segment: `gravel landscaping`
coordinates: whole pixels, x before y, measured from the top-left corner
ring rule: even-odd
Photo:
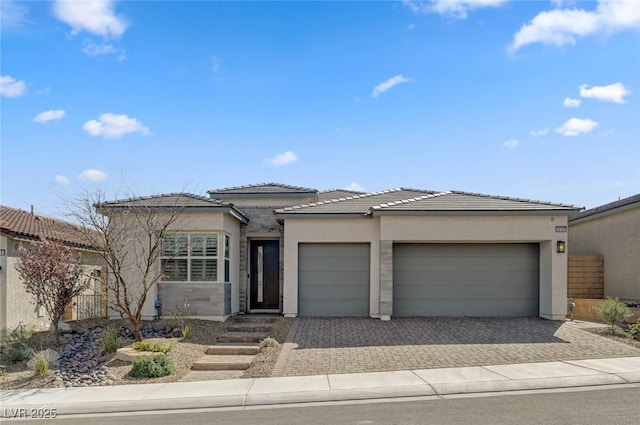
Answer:
[[[56,348],[52,343],[49,331],[34,334],[29,343],[39,350],[49,348],[57,350],[61,357],[46,377],[35,377],[33,371],[27,367],[26,361],[7,365],[7,373],[0,377],[0,390],[74,386],[90,386],[172,382],[178,381],[190,371],[193,363],[204,355],[207,346],[215,344],[216,338],[224,332],[230,321],[224,323],[202,320],[169,320],[145,324],[145,340],[162,342],[174,346],[167,355],[175,362],[176,372],[168,376],[157,378],[133,378],[128,375],[132,364],[115,359],[115,353],[105,354],[101,352],[101,337],[107,327],[118,329],[120,347],[129,345],[132,341],[123,321],[92,320],[71,322],[73,332],[67,332],[61,339],[61,346]],[[277,347],[266,347],[256,357],[254,365],[246,372],[245,377],[269,377],[282,347]],[[269,335],[281,343],[285,341],[292,319],[280,318]],[[192,337],[187,340],[175,336],[184,322],[192,326]]]

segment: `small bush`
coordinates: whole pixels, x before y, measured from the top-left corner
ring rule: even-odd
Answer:
[[[193,331],[192,326],[187,324],[188,325],[183,326],[181,331],[183,339],[190,339]]]
[[[42,356],[40,355],[36,357],[36,361],[34,365],[34,375],[40,377],[45,376],[48,374],[49,370],[49,365],[48,361]]]
[[[268,337],[264,339],[259,343],[260,348],[271,347],[278,347],[280,344],[277,340],[271,337]]]
[[[33,354],[34,350],[28,343],[34,333],[33,328],[29,328],[22,325],[20,325],[12,330],[4,329],[0,331],[0,355],[2,359],[10,363],[16,363],[28,359]]]
[[[103,351],[107,353],[112,353],[116,352],[119,347],[118,336],[117,330],[110,327],[105,330],[103,337],[102,343]]]
[[[633,324],[630,326],[628,331],[630,336],[634,339],[638,341],[640,341],[640,318],[638,318],[635,324]]]
[[[142,341],[138,342],[134,342],[132,345],[133,348],[138,351],[146,351],[150,352],[167,354],[169,352],[173,349],[173,345],[155,341],[156,342],[146,341]]]
[[[608,297],[606,301],[594,307],[595,312],[599,315],[602,320],[610,324],[612,334],[614,331],[615,324],[622,322],[623,320],[631,315],[629,308],[617,298]]]
[[[136,359],[130,372],[129,375],[133,377],[139,377],[152,378],[166,376],[175,373],[175,365],[172,359],[163,354],[157,354],[159,355],[147,356],[142,356]]]
[[[6,365],[0,365],[0,377],[5,375],[7,372]]]

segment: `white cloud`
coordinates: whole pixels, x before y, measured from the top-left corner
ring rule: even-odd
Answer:
[[[72,29],[72,35],[76,35],[83,31],[106,38],[118,38],[123,35],[128,25],[127,21],[121,16],[116,15],[114,8],[114,2],[110,0],[85,0],[81,1],[67,0],[56,0],[53,5],[53,12],[56,18],[70,25]]]
[[[567,98],[564,99],[563,104],[566,107],[570,108],[574,108],[580,106],[581,102],[581,100],[579,99],[575,99],[567,97]]]
[[[517,147],[519,143],[520,142],[516,139],[512,139],[504,142],[504,146],[510,149],[513,149]]]
[[[82,181],[97,182],[105,180],[109,176],[104,172],[99,170],[93,169],[87,169],[78,174],[78,179]]]
[[[11,98],[20,96],[25,93],[26,87],[26,83],[21,80],[17,80],[10,76],[0,76],[0,95]]]
[[[88,121],[83,125],[83,129],[89,134],[93,136],[102,136],[106,138],[119,138],[130,133],[139,133],[144,136],[150,135],[151,133],[148,127],[138,120],[134,118],[129,118],[126,114],[118,115],[111,113],[104,113],[106,114],[101,114],[98,120],[92,120]]]
[[[346,190],[362,192],[365,190],[363,188],[360,184],[356,182],[351,182],[349,185],[344,188]]]
[[[377,85],[373,90],[371,96],[375,98],[381,94],[389,90],[395,86],[402,83],[406,83],[412,81],[410,78],[405,77],[402,75],[397,75]]]
[[[470,10],[488,7],[496,7],[506,3],[507,0],[438,0],[416,1],[405,0],[402,2],[415,13],[436,13],[462,19],[466,18]]]
[[[581,134],[587,133],[591,131],[597,127],[599,123],[593,120],[589,119],[572,118],[567,120],[563,125],[555,130],[556,132],[565,136],[577,136]]]
[[[116,48],[113,45],[105,43],[103,44],[97,44],[87,38],[82,45],[82,52],[88,55],[93,57],[102,55],[115,54],[118,52]]]
[[[57,184],[62,185],[66,185],[70,183],[70,179],[67,177],[63,175],[56,175],[54,178],[54,182]]]
[[[618,82],[605,86],[595,86],[590,88],[585,84],[579,86],[580,90],[580,96],[584,98],[594,98],[603,101],[608,101],[621,104],[626,102],[625,97],[631,93],[622,83]]]
[[[65,110],[49,110],[40,113],[34,117],[33,121],[36,122],[45,123],[50,121],[59,120],[65,116]]]
[[[2,29],[11,28],[17,28],[22,26],[26,23],[29,10],[24,4],[24,2],[19,2],[11,0],[2,0],[0,3],[0,26]]]
[[[549,132],[549,128],[545,128],[543,129],[531,131],[530,135],[531,134],[534,137],[539,137],[546,136]]]
[[[290,151],[286,151],[272,158],[265,161],[265,162],[274,166],[280,166],[289,164],[297,161],[298,157],[294,152]]]
[[[599,0],[596,9],[592,11],[575,8],[556,9],[539,13],[528,23],[522,26],[507,49],[513,53],[525,45],[536,43],[549,44],[559,46],[576,44],[576,37],[583,37],[596,34],[611,34],[627,30],[640,29],[640,2],[627,0]]]

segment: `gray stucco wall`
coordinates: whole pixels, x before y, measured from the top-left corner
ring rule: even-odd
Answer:
[[[569,253],[573,255],[604,255],[604,295],[630,300],[640,300],[640,205],[639,207],[616,213],[597,217],[578,223],[569,223]]]

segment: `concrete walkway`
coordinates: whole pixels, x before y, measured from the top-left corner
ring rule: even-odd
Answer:
[[[509,391],[596,386],[622,384],[640,386],[640,357],[614,358],[454,368],[429,369],[364,373],[189,382],[77,388],[0,391],[0,418],[24,418],[34,409],[55,409],[57,415],[86,414],[202,408],[240,408],[248,406],[373,399],[401,397],[432,396]]]

